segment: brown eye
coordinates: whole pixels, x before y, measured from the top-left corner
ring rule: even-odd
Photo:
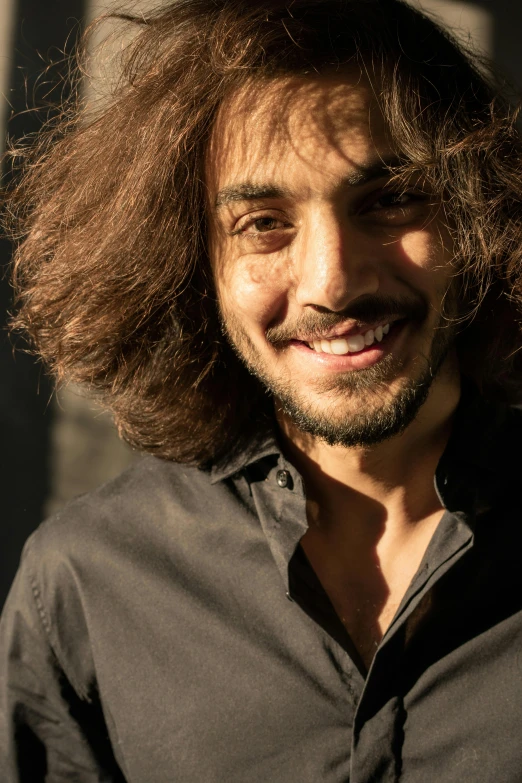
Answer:
[[[250,243],[250,248],[256,248],[255,252],[272,252],[283,247],[291,239],[292,229],[292,223],[285,220],[285,216],[281,214],[258,214],[252,213],[244,216],[238,223],[237,227],[229,234],[239,238],[246,243]]]
[[[262,234],[266,234],[288,228],[290,225],[279,218],[268,215],[256,217],[254,216],[242,222],[237,229],[232,232],[232,235],[240,235],[253,238]]]
[[[381,192],[378,197],[368,203],[366,210],[369,212],[376,212],[390,210],[398,210],[415,209],[430,203],[433,199],[433,196],[419,189],[408,190]]]
[[[411,193],[397,193],[394,192],[382,194],[381,196],[372,206],[373,209],[383,209],[406,206],[415,200],[415,195]]]
[[[270,217],[263,217],[255,220],[251,225],[254,229],[260,233],[270,231],[283,226],[282,222]]]

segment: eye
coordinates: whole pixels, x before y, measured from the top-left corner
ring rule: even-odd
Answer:
[[[377,200],[372,202],[368,207],[368,211],[376,211],[398,207],[405,207],[425,199],[422,194],[413,192],[389,192],[387,193],[382,193]]]
[[[281,231],[290,227],[290,224],[278,217],[271,215],[249,215],[239,222],[238,226],[231,233],[232,236],[242,236],[254,238],[258,237],[263,234],[268,234]]]
[[[369,195],[361,206],[358,213],[360,217],[371,224],[401,226],[406,226],[417,222],[426,219],[433,205],[433,197],[419,188],[413,187],[408,190],[390,190],[382,189]]]
[[[250,224],[250,228],[252,228],[256,231],[260,233],[265,232],[272,231],[278,228],[283,228],[286,226],[283,222],[272,217],[262,217],[256,219]]]
[[[241,245],[241,252],[257,254],[275,253],[284,249],[292,240],[295,234],[295,225],[293,221],[288,221],[288,216],[285,211],[273,209],[268,211],[255,210],[240,217],[235,224],[234,228],[229,232],[229,236],[237,238]]]

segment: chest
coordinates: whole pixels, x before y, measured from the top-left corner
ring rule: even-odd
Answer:
[[[370,666],[376,651],[395,615],[419,567],[433,531],[429,530],[426,535],[381,557],[375,548],[359,550],[336,548],[313,534],[303,537],[301,544],[308,559],[339,619],[348,633],[366,668]]]
[[[228,546],[204,548],[229,578],[220,582],[193,559],[184,571],[182,559],[160,578],[150,571],[133,590],[96,593],[109,571],[100,567],[81,603],[86,610],[97,684],[113,743],[129,783],[171,783],[173,768],[180,783],[194,781],[252,783],[265,780],[277,783],[338,783],[386,780],[385,765],[401,766],[404,783],[435,780],[445,783],[504,781],[518,783],[522,766],[521,744],[513,740],[514,727],[522,725],[522,682],[518,652],[522,643],[521,569],[501,567],[486,580],[480,567],[487,558],[495,563],[489,544],[476,561],[463,560],[461,568],[452,569],[434,585],[433,612],[408,646],[402,647],[402,625],[410,625],[406,612],[399,629],[381,649],[365,682],[348,653],[295,601],[289,601],[270,552],[259,545],[255,557],[236,558]],[[361,607],[378,603],[380,597],[359,582],[358,607],[346,620],[356,636],[355,616],[372,616]],[[351,609],[346,598],[358,585],[332,581],[331,595],[339,613]],[[380,593],[381,607],[393,612],[394,591]],[[119,575],[130,567],[130,557],[115,558]],[[369,638],[363,622],[359,645]],[[519,546],[508,550],[518,562]],[[109,602],[114,611],[103,611]]]
[[[365,666],[368,670],[379,645],[394,617],[421,563],[443,513],[438,507],[415,525],[394,525],[389,529],[384,523],[369,519],[367,524],[346,525],[347,514],[342,520],[334,515],[325,516],[320,508],[307,508],[310,523],[307,532],[301,540],[301,547]]]
[[[377,768],[372,779],[367,770],[399,756],[405,783],[434,779],[449,783],[460,783],[463,767],[477,783],[498,779],[513,783],[519,779],[510,767],[522,764],[518,743],[509,742],[509,735],[522,719],[522,679],[511,651],[522,638],[522,623],[515,617],[488,629],[476,628],[472,618],[484,618],[468,601],[466,615],[456,603],[454,590],[442,591],[437,600],[440,609],[406,652],[394,645],[381,649],[364,689],[349,656],[332,644],[295,602],[289,602],[278,588],[273,594],[251,574],[255,590],[223,596],[208,615],[198,617],[181,590],[170,597],[159,616],[160,595],[150,609],[156,620],[145,633],[133,624],[131,644],[121,645],[121,636],[109,627],[99,637],[97,668],[102,701],[114,721],[114,733],[130,781],[169,781],[173,767],[180,781],[203,780],[218,783],[223,780],[250,783],[261,780],[340,783],[385,779]],[[352,612],[342,596],[336,601],[339,614],[346,606],[350,633],[361,651],[371,637],[367,619],[375,616],[374,610]],[[353,758],[350,750],[358,706],[364,721]]]
[[[347,577],[335,579],[324,565],[319,565],[317,574],[339,619],[348,633],[366,668],[368,670],[380,643],[399,607],[415,572],[409,569],[391,584],[379,572],[373,577],[366,575],[365,578],[355,579]]]

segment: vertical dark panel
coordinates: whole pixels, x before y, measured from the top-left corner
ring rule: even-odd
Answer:
[[[31,357],[17,351],[14,357],[11,345],[4,328],[0,333],[0,431],[2,440],[0,482],[0,493],[2,508],[0,527],[0,607],[4,600],[15,572],[24,541],[41,520],[49,483],[49,449],[52,414],[49,404],[52,387],[41,368]],[[44,98],[58,101],[63,88],[61,78],[66,66],[59,64],[62,49],[72,46],[79,32],[78,22],[85,17],[85,0],[16,0],[12,61],[8,95],[12,108],[12,116],[8,125],[9,136],[16,138],[38,131],[44,114],[25,110],[43,102]],[[11,304],[10,287],[5,275],[0,284],[0,312],[4,326]],[[4,239],[0,245],[0,263],[3,269],[9,263],[10,247]],[[58,64],[45,75],[46,86],[38,88],[39,77],[49,59]]]
[[[522,28],[522,2],[518,0],[475,0],[469,4],[484,8],[491,16],[493,24],[493,50],[491,54],[494,61],[502,73],[516,89],[518,92],[522,91],[522,63],[521,50]]]
[[[521,50],[522,28],[522,3],[518,0],[495,0],[495,3],[489,3],[485,6],[490,8],[494,19],[494,58],[502,70],[513,84],[519,93],[522,91],[522,65]]]

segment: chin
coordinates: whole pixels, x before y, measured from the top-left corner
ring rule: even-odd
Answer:
[[[371,447],[401,434],[413,421],[426,401],[435,376],[428,367],[421,377],[413,379],[403,379],[395,390],[388,384],[371,387],[367,382],[362,389],[360,378],[354,386],[352,377],[341,392],[340,388],[335,395],[332,391],[317,395],[313,401],[300,398],[279,389],[276,394],[281,410],[300,432],[308,434],[333,446],[354,447]],[[344,394],[345,399],[339,399],[339,393]]]

